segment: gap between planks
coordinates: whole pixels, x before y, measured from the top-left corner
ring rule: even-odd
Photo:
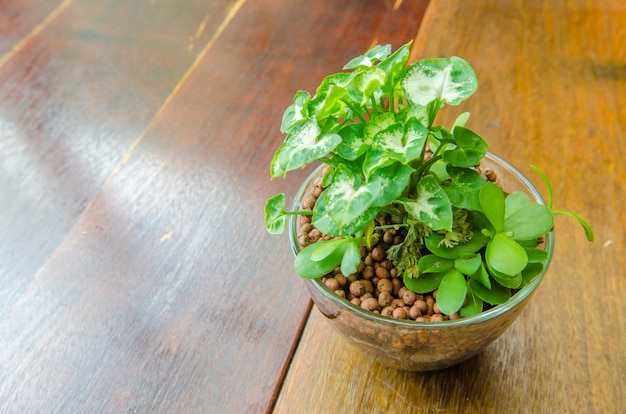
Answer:
[[[84,208],[76,223],[80,222],[85,213],[88,212],[102,190],[130,159],[134,151],[145,137],[152,126],[180,90],[193,71],[197,68],[204,57],[216,42],[220,36],[247,0],[237,0],[216,30],[211,38],[191,64],[180,80],[174,87],[156,112],[154,116],[139,136],[133,143],[122,159],[102,185],[99,191]],[[39,30],[34,30],[25,39],[26,41],[38,33],[52,20],[72,2],[72,0],[65,0],[63,4],[67,4],[62,8],[60,6],[41,23]],[[37,279],[48,263],[54,256],[63,242],[61,242],[35,274],[34,278]],[[0,68],[4,62],[0,61]]]
[[[13,47],[10,51],[0,58],[0,68],[15,55],[33,38],[38,34],[46,27],[57,17],[65,10],[67,9],[72,2],[72,0],[65,0],[43,20],[36,26],[23,38],[17,43]]]

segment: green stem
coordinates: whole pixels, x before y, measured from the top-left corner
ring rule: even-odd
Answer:
[[[361,113],[361,111],[357,108],[350,102],[344,99],[342,99],[342,102],[344,102],[360,120],[364,123],[366,123],[367,122]]]
[[[391,224],[389,225],[377,226],[376,225],[375,230],[379,230],[396,229],[396,230],[401,227],[407,228],[409,227],[408,224]]]
[[[312,215],[315,213],[311,210],[299,210],[297,211],[284,211],[284,214],[287,215]]]
[[[371,96],[370,101],[371,99],[372,109],[372,118],[376,117],[378,114],[379,110],[378,105],[376,101],[374,96]]]
[[[588,241],[594,241],[594,234],[592,229],[590,225],[581,217],[575,213],[571,211],[567,210],[552,210],[552,214],[555,215],[563,214],[572,217],[578,221],[584,229],[586,237]]]

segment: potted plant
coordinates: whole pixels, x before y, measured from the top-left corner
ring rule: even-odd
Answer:
[[[315,303],[345,337],[386,364],[404,369],[423,370],[442,368],[470,357],[492,341],[515,319],[547,270],[552,252],[554,215],[566,214],[575,218],[583,227],[589,240],[594,239],[590,226],[572,211],[552,209],[552,191],[547,177],[537,168],[532,166],[547,186],[549,197],[547,204],[535,187],[514,167],[488,152],[488,146],[480,135],[465,126],[470,115],[463,112],[449,129],[434,122],[443,105],[457,105],[474,93],[478,85],[473,69],[461,57],[426,59],[407,65],[411,42],[392,53],[390,45],[379,45],[345,64],[344,71],[325,77],[314,96],[300,90],[284,114],[280,131],[287,134],[269,166],[272,178],[317,161],[321,164],[299,191],[292,208],[287,208],[284,193],[270,198],[265,207],[265,224],[271,234],[283,233],[289,221],[296,273],[306,279]]]

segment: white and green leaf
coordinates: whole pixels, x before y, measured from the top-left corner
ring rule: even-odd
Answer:
[[[271,234],[279,234],[283,233],[286,227],[286,216],[284,207],[285,205],[285,193],[280,193],[267,200],[264,210],[264,219],[267,231]]]
[[[277,151],[270,165],[271,177],[277,177],[283,175],[287,172],[301,167],[313,161],[321,158],[325,156],[337,147],[341,142],[341,137],[337,134],[330,134],[319,136],[320,132],[320,128],[316,122],[312,120],[302,122],[298,123],[291,129],[284,142]]]
[[[424,149],[428,134],[428,130],[415,118],[411,118],[403,125],[400,123],[396,123],[378,132],[374,137],[372,141],[372,145],[383,150],[390,158],[399,161],[404,164],[408,164],[412,161],[421,157]]]
[[[458,104],[473,94],[477,87],[477,81],[473,69],[465,60],[457,57],[447,58],[424,59],[416,63],[407,70],[401,82],[405,97],[414,105],[426,106],[430,102],[436,100],[452,105]]]
[[[434,230],[451,230],[453,221],[452,205],[448,197],[434,177],[430,175],[426,175],[418,182],[417,190],[418,195],[416,199],[400,198],[397,201],[404,206],[409,215],[428,225]]]

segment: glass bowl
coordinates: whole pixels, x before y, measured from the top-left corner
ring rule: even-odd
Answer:
[[[463,361],[477,354],[501,335],[518,317],[526,305],[548,269],[554,247],[554,234],[550,231],[541,247],[548,252],[548,258],[541,273],[504,303],[472,317],[438,322],[422,322],[394,319],[370,312],[337,295],[319,279],[305,280],[308,289],[316,306],[339,334],[363,353],[370,355],[383,365],[409,371],[427,371],[445,368]],[[523,174],[504,160],[492,154],[488,153],[481,163],[481,169],[491,168],[497,175],[499,183],[506,192],[525,191],[536,203],[545,204],[541,194]],[[321,174],[321,166],[311,174],[300,188],[294,200],[293,210],[300,209],[300,201],[308,190],[315,177]],[[294,253],[301,251],[297,240],[298,216],[291,216],[289,222],[289,236]]]

